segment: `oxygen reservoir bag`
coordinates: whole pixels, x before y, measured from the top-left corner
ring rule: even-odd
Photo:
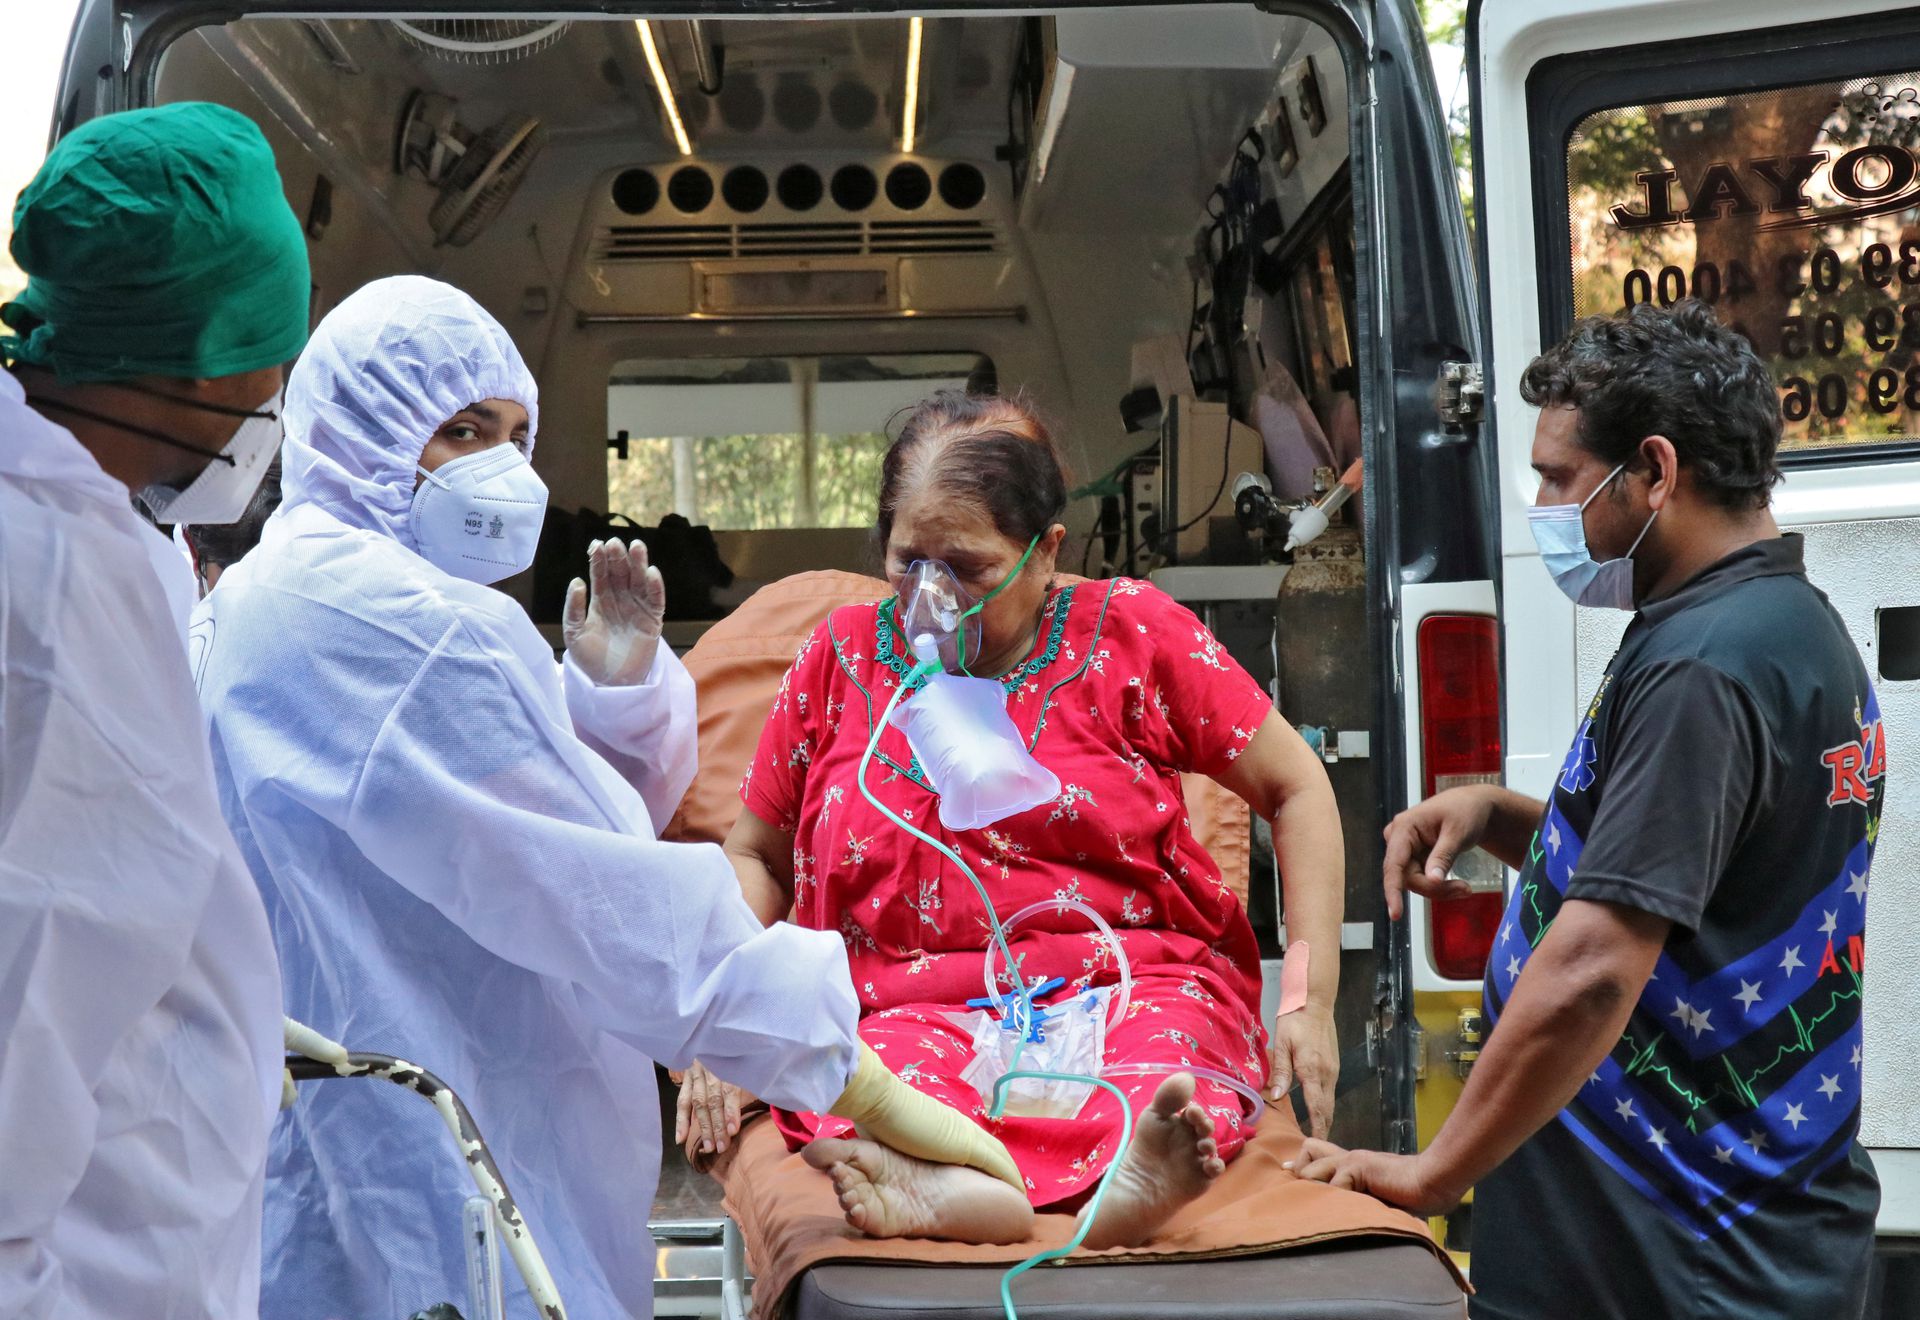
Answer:
[[[928,674],[919,688],[893,712],[892,722],[904,731],[914,755],[938,796],[941,824],[951,832],[983,828],[1057,798],[1062,788],[1057,776],[1033,758],[1005,708],[1007,694],[1000,682],[942,672]],[[939,648],[932,637],[924,633],[914,639],[915,655],[924,663],[939,663]]]

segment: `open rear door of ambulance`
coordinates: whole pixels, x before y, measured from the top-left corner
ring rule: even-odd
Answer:
[[[1836,0],[1474,0],[1468,12],[1468,63],[1475,82],[1476,207],[1490,401],[1502,424],[1500,470],[1508,784],[1544,798],[1584,703],[1627,625],[1625,612],[1575,611],[1542,570],[1524,518],[1536,487],[1528,468],[1532,418],[1517,389],[1526,362],[1582,316],[1698,296],[1749,336],[1780,385],[1787,479],[1774,498],[1779,523],[1806,536],[1809,574],[1842,613],[1879,688],[1892,747],[1920,745],[1920,404],[1920,9]],[[1883,1234],[1920,1236],[1920,982],[1911,967],[1920,895],[1920,782],[1895,770],[1870,895],[1863,1135],[1884,1180]]]

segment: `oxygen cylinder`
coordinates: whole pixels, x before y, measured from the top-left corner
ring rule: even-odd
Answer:
[[[1293,725],[1323,731],[1326,767],[1336,798],[1346,851],[1346,923],[1369,922],[1381,911],[1380,835],[1374,762],[1353,735],[1371,734],[1376,681],[1368,632],[1366,561],[1360,532],[1343,518],[1309,544],[1299,548],[1277,595],[1276,614],[1280,712]],[[1367,1039],[1372,1026],[1380,955],[1358,950],[1343,953],[1336,1021],[1343,1056]],[[1386,1136],[1379,1086],[1358,1084],[1340,1099],[1336,1112],[1340,1141],[1383,1146]],[[1339,754],[1344,733],[1347,754]]]

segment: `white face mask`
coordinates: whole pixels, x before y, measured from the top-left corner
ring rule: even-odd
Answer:
[[[533,562],[548,500],[548,490],[517,445],[504,443],[448,462],[431,472],[419,468],[423,480],[414,493],[410,517],[411,532],[422,556],[454,576],[486,586],[529,568]]]
[[[1628,610],[1634,609],[1632,557],[1659,514],[1656,509],[1624,557],[1596,563],[1586,543],[1583,514],[1586,507],[1624,470],[1624,463],[1608,474],[1581,504],[1538,506],[1528,509],[1529,523],[1545,566],[1563,592],[1579,606]]]
[[[138,493],[157,523],[209,526],[237,523],[245,514],[283,440],[282,391],[277,394],[244,418],[218,457],[183,489],[150,484]]]

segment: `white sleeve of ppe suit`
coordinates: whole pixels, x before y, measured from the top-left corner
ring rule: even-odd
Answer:
[[[783,1107],[821,1112],[837,1098],[857,1065],[857,1006],[841,938],[784,924],[764,929],[747,907],[730,864],[716,845],[665,844],[624,824],[606,783],[595,782],[595,757],[513,682],[494,654],[456,621],[428,656],[374,737],[341,823],[365,857],[496,956],[572,987],[597,1023],[670,1068],[685,1068],[697,1056],[719,1075]]]
[[[581,740],[617,770],[643,798],[656,831],[665,829],[691,784],[697,768],[697,723],[695,687],[691,676],[663,639],[645,681],[633,686],[596,685],[568,654],[562,665],[565,696],[574,727]]]
[[[159,816],[147,794],[127,791],[110,813],[85,804],[85,779],[116,763],[112,753],[89,740],[76,741],[72,720],[66,729],[9,727],[6,732],[20,749],[39,747],[48,762],[34,792],[1,803],[12,823],[0,827],[0,1086],[0,1316],[57,1317],[75,1311],[59,1262],[44,1246],[55,1220],[68,1205],[95,1155],[102,1112],[95,1093],[112,1055],[176,980],[189,952],[192,926],[179,916],[198,900],[187,884],[158,880],[152,908],[142,912],[135,857],[175,874],[210,875],[213,866]],[[39,767],[17,761],[8,766],[26,787]],[[84,846],[75,847],[74,821],[92,819]]]

